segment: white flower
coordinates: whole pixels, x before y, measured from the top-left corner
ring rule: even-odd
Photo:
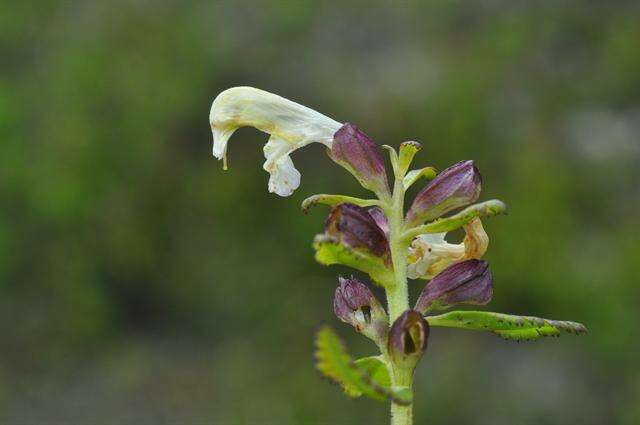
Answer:
[[[330,148],[333,140],[333,136],[342,124],[311,109],[274,94],[251,87],[235,87],[224,91],[215,98],[212,105],[209,118],[214,140],[213,154],[216,158],[224,160],[224,166],[226,170],[226,153],[228,140],[238,128],[246,126],[254,127],[271,135],[263,149],[266,160],[263,167],[270,175],[268,189],[281,196],[290,196],[300,183],[300,173],[295,167],[289,155],[295,150],[313,142],[319,142]]]
[[[412,279],[431,279],[447,267],[458,262],[470,259],[479,259],[486,252],[489,240],[479,218],[476,218],[463,227],[466,233],[463,243],[457,244],[450,244],[445,239],[446,233],[424,234],[417,236],[412,242],[408,254],[407,276]]]

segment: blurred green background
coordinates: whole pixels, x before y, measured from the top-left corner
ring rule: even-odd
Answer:
[[[313,145],[292,155],[303,175],[301,188],[285,200],[268,193],[261,148],[268,136],[251,129],[240,130],[230,142],[228,173],[211,156],[212,140],[207,118],[212,99],[224,88],[248,84],[291,98],[341,121],[354,122],[381,145],[417,139],[424,147],[416,161],[442,169],[461,159],[475,159],[484,177],[483,199],[500,198],[510,205],[510,215],[486,220],[496,296],[486,309],[585,322],[591,333],[518,345],[483,333],[435,329],[416,378],[416,424],[640,424],[639,324],[640,204],[640,8],[638,2],[562,1],[324,2],[24,1],[0,10],[0,205],[0,424],[385,424],[388,406],[367,400],[346,400],[337,387],[320,378],[312,364],[312,334],[322,322],[336,327],[357,356],[375,349],[332,315],[332,295],[340,268],[324,268],[313,261],[311,243],[327,212],[320,206],[306,216],[299,212],[300,201],[313,193],[365,194],[348,174],[328,159],[321,145]]]

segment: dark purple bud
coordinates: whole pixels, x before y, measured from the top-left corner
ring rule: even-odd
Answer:
[[[336,315],[341,321],[351,324],[357,331],[362,333],[374,340],[378,341],[386,335],[388,325],[388,321],[386,313],[384,309],[366,285],[353,277],[348,279],[339,276],[339,285],[336,289],[334,299],[334,311]]]
[[[344,203],[333,207],[325,223],[326,233],[337,239],[342,243],[352,248],[364,248],[375,256],[382,257],[387,261],[390,259],[390,253],[388,240],[383,229],[381,229],[374,218],[366,208],[360,207],[353,204]]]
[[[388,345],[388,351],[395,361],[399,363],[403,366],[414,366],[427,348],[427,342],[429,334],[429,325],[418,311],[408,309],[395,320],[389,332]]]
[[[345,168],[356,177],[362,186],[380,195],[383,194],[389,195],[389,187],[384,163],[375,143],[372,141],[353,124],[345,123],[334,135],[332,146],[329,152],[329,156],[337,163]]]
[[[452,210],[465,206],[477,200],[480,194],[482,179],[480,173],[471,160],[464,160],[446,169],[427,185],[416,197],[407,214],[406,220],[409,226],[415,226],[427,221],[433,220]]]
[[[440,273],[427,284],[421,293],[415,309],[423,313],[436,309],[444,309],[459,303],[482,305],[487,304],[492,298],[492,275],[486,261],[472,259],[451,265]]]

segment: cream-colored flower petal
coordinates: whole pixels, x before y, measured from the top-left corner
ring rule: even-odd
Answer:
[[[295,189],[299,188],[301,175],[294,165],[289,155],[291,148],[289,144],[272,136],[263,149],[266,160],[263,167],[270,175],[268,186],[269,192],[275,193],[282,197],[291,195]]]
[[[464,226],[464,229],[466,234],[463,242],[465,247],[465,259],[478,259],[482,257],[487,250],[489,242],[489,238],[482,225],[480,218],[474,218],[471,222]]]
[[[463,244],[451,244],[445,241],[446,232],[437,234],[424,234],[417,237],[413,240],[409,250],[409,262],[407,272],[408,277],[413,279],[422,278],[430,279],[446,267],[464,256],[465,249]]]
[[[489,240],[479,218],[476,218],[463,227],[466,234],[463,243],[457,244],[451,244],[445,241],[446,233],[426,234],[420,235],[413,240],[409,248],[408,259],[407,276],[412,279],[431,279],[443,270],[453,264],[464,260],[481,258],[487,250]]]
[[[289,158],[291,152],[310,143],[317,142],[331,147],[333,136],[342,124],[309,108],[274,94],[251,87],[234,87],[219,94],[213,101],[209,118],[214,140],[213,154],[216,158],[225,160],[226,168],[226,155],[228,140],[237,129],[246,126],[254,127],[272,136],[265,147],[266,160],[264,167],[271,175],[269,186],[270,190],[282,196],[289,196],[299,185],[300,175]]]

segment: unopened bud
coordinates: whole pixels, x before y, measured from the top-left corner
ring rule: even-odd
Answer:
[[[372,254],[376,256],[384,258],[386,262],[390,261],[390,253],[389,244],[384,230],[379,227],[378,222],[383,223],[383,215],[381,210],[373,213],[365,208],[354,205],[345,203],[333,207],[325,223],[325,227],[326,233],[339,241],[343,244],[352,248],[364,248]]]
[[[480,194],[482,181],[480,173],[471,160],[466,160],[458,163],[446,169],[427,185],[416,197],[407,214],[406,220],[409,226],[415,226],[427,221],[433,220],[452,210],[465,206],[477,200]]]
[[[349,278],[339,277],[339,285],[336,289],[334,299],[334,311],[337,317],[342,321],[350,324],[359,332],[372,339],[377,342],[381,341],[386,334],[388,326],[388,320],[387,315],[384,309],[366,285],[353,277]]]
[[[409,309],[397,318],[389,331],[388,348],[389,353],[397,364],[403,367],[414,367],[425,351],[427,347],[427,342],[429,334],[429,325],[418,311]]]
[[[384,162],[375,143],[371,140],[354,125],[346,122],[334,135],[333,143],[329,152],[329,156],[337,163],[345,168],[356,177],[362,186],[374,192],[379,195],[389,195],[389,187]]]
[[[487,304],[492,298],[492,275],[486,261],[473,259],[451,265],[440,273],[427,284],[420,295],[415,309],[423,313],[436,309],[444,309],[459,303],[482,305]]]

